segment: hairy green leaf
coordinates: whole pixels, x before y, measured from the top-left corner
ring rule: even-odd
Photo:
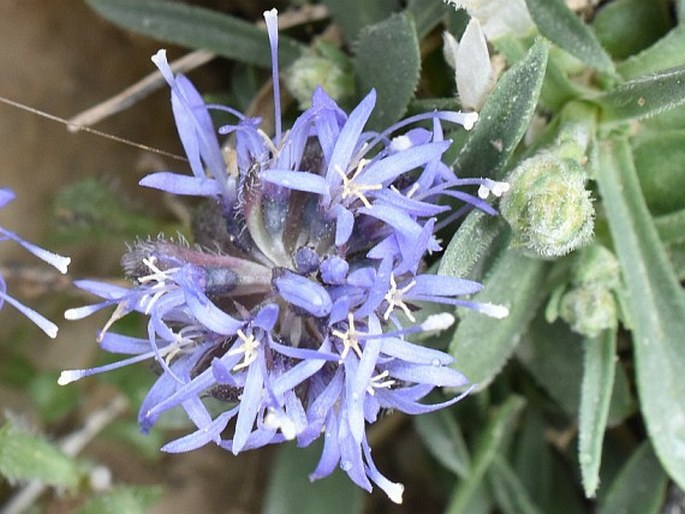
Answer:
[[[113,23],[126,29],[146,35],[165,42],[197,49],[206,49],[228,58],[259,66],[271,67],[271,59],[268,40],[265,31],[244,20],[204,8],[189,5],[179,2],[171,2],[159,0],[86,0],[89,5],[101,15]],[[291,38],[281,34],[279,38],[279,57],[284,66],[292,63],[301,53],[301,45]]]
[[[506,514],[542,514],[540,508],[536,505],[519,477],[509,464],[502,456],[498,455],[493,461],[492,466],[488,473],[488,477],[491,484],[493,493],[502,512]]]
[[[497,84],[480,113],[480,117],[469,138],[459,154],[454,165],[457,175],[461,177],[487,177],[501,180],[505,174],[505,165],[523,137],[535,110],[545,74],[548,52],[547,44],[539,39],[528,52],[524,58],[517,62],[498,80]]]
[[[93,497],[82,507],[77,512],[77,514],[145,514],[149,512],[149,507],[159,500],[163,493],[162,487],[148,486],[117,486],[111,490]]]
[[[626,60],[617,67],[619,72],[625,79],[633,79],[640,76],[665,70],[671,68],[681,66],[685,63],[685,25],[681,24],[672,30],[648,48]]]
[[[561,48],[587,65],[602,71],[611,72],[613,68],[613,63],[595,36],[591,29],[580,20],[577,15],[570,10],[563,0],[525,0],[531,15],[541,34]]]
[[[404,114],[418,84],[420,65],[420,52],[416,31],[412,17],[405,14],[393,16],[379,23],[365,28],[360,35],[357,46],[357,52],[354,62],[361,92],[365,95],[374,87],[377,92],[376,106],[367,127],[379,129],[385,128],[395,122]]]
[[[583,342],[584,350],[584,364],[579,417],[579,443],[578,450],[582,481],[586,497],[594,497],[599,485],[599,470],[601,461],[603,441],[608,419],[616,366],[616,330],[604,330],[600,336],[592,339],[587,339]]]
[[[635,353],[637,382],[642,411],[650,437],[661,462],[670,475],[681,487],[685,487],[685,377],[685,354],[682,350],[682,338],[685,333],[685,296],[675,274],[668,261],[640,190],[630,148],[626,138],[616,138],[602,143],[598,182],[615,247],[627,288],[627,306],[633,327],[633,344]]]
[[[597,514],[654,514],[661,513],[668,479],[655,455],[651,446],[648,442],[644,442],[632,455],[630,459],[612,483],[605,499],[601,503]]]
[[[464,309],[461,319],[449,348],[449,353],[455,357],[455,366],[472,382],[483,388],[497,375],[513,352],[543,296],[545,291],[540,286],[544,281],[549,263],[527,257],[513,250],[507,250],[496,262],[484,282],[484,290],[473,297],[476,302],[503,304],[509,309],[509,315],[502,319],[495,319],[474,311]]]
[[[671,23],[669,9],[670,2],[666,0],[616,0],[601,6],[591,23],[598,39],[606,50],[616,59],[624,59],[646,48],[665,35],[670,28]]]
[[[316,467],[321,451],[321,445],[317,443],[307,448],[298,448],[293,444],[282,444],[273,467],[261,514],[319,514],[324,512],[328,514],[353,514],[362,512],[361,490],[340,470],[336,470],[330,477],[311,483],[308,476]]]
[[[508,432],[525,403],[524,398],[517,396],[510,396],[505,403],[497,407],[491,415],[487,424],[476,440],[472,467],[469,476],[458,483],[456,490],[445,512],[449,514],[470,514],[469,506],[482,484],[483,479],[499,452]]]
[[[470,465],[470,457],[460,427],[450,413],[443,410],[414,417],[414,424],[425,445],[436,460],[446,468],[460,477],[467,476]]]
[[[30,433],[21,428],[11,421],[7,421],[0,431],[0,474],[9,480],[36,480],[54,486],[74,490],[84,476],[84,470],[74,460],[67,456],[58,448],[41,437]]]
[[[611,91],[591,99],[601,107],[600,121],[606,122],[623,122],[628,120],[649,117],[675,108],[685,103],[685,65],[638,78],[620,85]]]
[[[391,13],[399,9],[399,4],[398,0],[377,0],[373,1],[363,0],[324,0],[324,3],[328,8],[334,20],[340,27],[345,38],[348,43],[354,43],[359,35],[361,30],[370,25],[380,22],[390,16]]]
[[[640,184],[642,190],[649,209],[655,215],[666,214],[685,208],[685,172],[685,130],[661,131],[648,131],[644,136],[636,138],[634,145],[634,158]],[[685,81],[684,86],[683,96],[685,96]]]

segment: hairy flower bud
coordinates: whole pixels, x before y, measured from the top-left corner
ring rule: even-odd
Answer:
[[[536,255],[546,257],[554,257],[564,255],[587,243],[593,232],[594,210],[589,192],[585,188],[586,177],[582,167],[574,160],[560,158],[549,152],[544,152],[522,162],[510,175],[507,180],[511,189],[502,197],[501,212],[514,231],[514,242]]]
[[[597,337],[603,330],[613,328],[617,326],[617,308],[615,299],[610,290],[599,284],[582,285],[569,291],[562,297],[559,309],[559,316],[569,324],[572,330],[576,332],[591,338]]]
[[[288,89],[298,102],[301,109],[306,109],[311,107],[312,94],[317,87],[323,87],[330,96],[337,101],[350,96],[354,93],[354,78],[351,66],[345,55],[332,46],[322,43],[316,46],[314,51],[298,58],[288,70],[285,76],[286,85]]]

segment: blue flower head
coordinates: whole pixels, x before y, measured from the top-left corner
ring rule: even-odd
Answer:
[[[475,186],[486,192],[499,192],[503,185],[484,179],[458,179],[440,159],[451,143],[443,138],[442,122],[472,127],[475,115],[439,111],[411,117],[381,132],[363,131],[377,99],[372,90],[348,116],[321,88],[314,92],[311,107],[302,113],[287,132],[281,129],[278,84],[276,11],[265,14],[272,51],[276,127],[273,139],[260,129],[260,122],[224,106],[207,105],[186,77],[172,74],[163,50],[152,58],[170,85],[173,111],[193,175],[161,172],[145,177],[140,184],[176,194],[202,197],[211,202],[216,216],[199,221],[196,248],[160,239],[137,242],[123,258],[124,269],[135,285],[130,289],[91,281],[80,281],[79,286],[101,298],[100,303],[67,311],[67,319],[80,318],[109,305],[117,308],[98,340],[105,350],[130,356],[115,364],[93,369],[63,371],[61,385],[89,375],[147,359],[156,359],[161,373],[141,406],[138,419],[144,431],[153,425],[164,411],[181,406],[198,430],[165,445],[165,452],[184,452],[212,442],[236,454],[244,450],[293,439],[305,447],[325,433],[322,458],[310,478],[322,478],[340,466],[355,483],[369,491],[375,482],[394,501],[401,502],[403,487],[385,478],[374,465],[365,430],[386,409],[419,415],[456,403],[461,396],[433,405],[420,402],[434,387],[468,389],[468,380],[451,366],[451,356],[406,341],[406,334],[444,330],[455,320],[447,313],[417,323],[415,315],[419,301],[465,306],[496,317],[507,315],[504,307],[470,302],[463,297],[482,289],[477,282],[422,272],[424,255],[441,249],[435,231],[455,217],[439,199],[450,196],[494,214],[494,210],[480,198],[458,188]],[[110,332],[110,324],[133,310],[148,316],[147,337],[138,339]],[[222,148],[208,113],[215,108],[234,114],[235,123],[217,129],[231,143]],[[210,413],[203,400],[210,397],[224,401],[224,411]],[[419,121],[428,121],[431,129],[414,127]]]
[[[0,226],[0,241],[4,241],[11,240],[18,244],[40,259],[46,262],[56,268],[63,273],[66,273],[71,258],[61,256],[48,251],[33,244],[23,239],[14,233]],[[6,302],[14,307],[33,322],[51,338],[56,338],[58,329],[56,325],[34,310],[23,304],[11,296],[6,293],[7,286],[4,278],[0,274],[0,309]],[[2,208],[16,198],[14,193],[10,188],[0,187],[0,208]]]

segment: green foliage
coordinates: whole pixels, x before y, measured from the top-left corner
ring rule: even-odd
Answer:
[[[497,375],[511,355],[525,330],[535,310],[544,297],[545,291],[541,286],[549,266],[543,261],[527,257],[514,250],[507,250],[495,263],[484,280],[484,290],[474,296],[474,300],[483,303],[503,303],[509,310],[509,315],[502,319],[490,318],[474,311],[465,310],[460,315],[461,319],[449,348],[449,353],[455,357],[455,366],[468,377],[471,382],[483,388]]]
[[[453,166],[458,176],[503,178],[505,174],[504,167],[521,140],[535,111],[545,73],[548,50],[547,44],[540,40],[536,42],[523,59],[510,68],[498,81],[496,87],[489,97],[480,114],[479,119]]]
[[[640,189],[629,145],[625,138],[608,139],[603,145],[600,160],[599,185],[628,293],[627,302],[633,324],[634,348],[636,360],[637,381],[642,410],[652,442],[663,465],[672,477],[681,487],[685,487],[685,462],[680,455],[680,449],[684,448],[685,418],[685,377],[682,372],[685,367],[685,357],[680,343],[685,332],[685,296],[663,250]]]
[[[399,0],[382,0],[370,2],[365,0],[324,0],[324,4],[328,7],[335,21],[340,27],[348,43],[354,43],[358,38],[361,31],[366,27],[382,21],[389,17],[392,13],[398,10],[399,4]]]
[[[118,486],[111,490],[93,497],[86,502],[82,507],[78,509],[77,514],[144,514],[149,512],[149,507],[153,505],[161,496],[162,492],[161,488],[153,486]]]
[[[606,53],[590,28],[586,25],[568,8],[563,0],[526,0],[531,15],[541,34],[567,52],[586,64],[601,71],[609,72],[613,71],[613,64],[610,57]]]
[[[83,467],[71,458],[67,456],[56,446],[38,435],[33,434],[21,427],[15,421],[9,420],[0,428],[0,475],[12,482],[18,481],[35,480],[53,486],[75,491],[85,476]]]
[[[633,452],[632,456],[609,487],[608,493],[600,505],[599,514],[656,514],[662,511],[663,500],[668,480],[659,463],[650,444],[645,442]]]
[[[587,497],[594,497],[599,485],[599,472],[602,455],[602,445],[608,419],[614,382],[616,363],[616,331],[607,329],[598,337],[584,340],[584,364],[579,417],[579,437],[578,458],[580,465],[584,490]]]
[[[685,103],[685,66],[658,72],[629,81],[606,93],[593,99],[602,108],[601,119],[604,123],[621,122],[653,116],[675,108]]]
[[[513,424],[525,403],[523,398],[516,396],[511,396],[507,401],[492,412],[488,422],[476,441],[472,465],[468,477],[458,484],[445,512],[449,514],[469,514],[474,511],[470,509],[470,503],[478,494],[479,488],[486,473],[497,459],[507,436],[507,428]]]
[[[333,514],[354,514],[362,512],[361,490],[349,480],[343,472],[338,470],[330,476],[312,483],[307,477],[316,467],[321,451],[321,444],[314,444],[307,448],[297,448],[293,443],[282,445],[271,474],[271,479],[261,514],[318,514],[322,512]]]
[[[405,14],[393,16],[382,22],[366,27],[360,35],[356,46],[357,52],[354,63],[359,85],[359,90],[363,96],[375,87],[377,94],[376,105],[368,126],[377,129],[385,128],[399,119],[406,110],[418,83],[420,66],[421,66],[419,44],[413,19]],[[374,52],[365,51],[366,48],[375,48]]]
[[[88,4],[101,15],[110,21],[122,27],[163,41],[196,49],[206,49],[228,58],[255,65],[269,67],[271,63],[268,42],[264,32],[253,24],[232,16],[223,14],[207,9],[176,2],[157,0],[87,0]],[[288,65],[299,56],[301,49],[300,45],[292,39],[284,35],[279,36],[279,56],[283,65]]]

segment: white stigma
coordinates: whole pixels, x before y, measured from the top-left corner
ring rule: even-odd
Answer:
[[[76,381],[80,379],[82,375],[81,371],[77,370],[65,370],[67,371],[62,371],[57,381],[58,385],[63,386]]]
[[[507,182],[500,182],[487,180],[487,183],[480,186],[478,190],[478,194],[479,198],[483,199],[487,199],[490,193],[497,197],[501,197],[502,194],[510,190],[510,184]]]
[[[442,313],[429,316],[421,325],[421,329],[425,332],[440,332],[448,328],[453,325],[455,321],[455,317],[449,313],[446,312]]]
[[[481,303],[480,306],[479,312],[495,318],[500,319],[507,317],[509,315],[509,311],[507,307],[500,305],[488,303]]]
[[[465,115],[462,124],[465,130],[471,130],[475,125],[479,118],[479,116],[477,112],[471,112],[466,114]]]

